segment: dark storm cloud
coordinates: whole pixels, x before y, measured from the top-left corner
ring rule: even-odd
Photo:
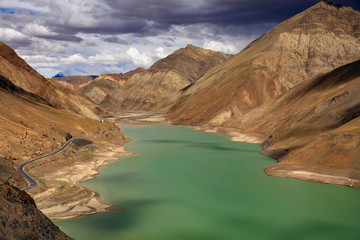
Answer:
[[[138,36],[154,36],[167,31],[173,26],[186,26],[198,24],[214,25],[212,35],[226,34],[235,36],[241,34],[257,34],[268,30],[283,21],[319,2],[318,0],[289,1],[285,0],[264,0],[260,1],[250,0],[164,0],[100,0],[98,1],[88,1],[71,3],[58,1],[43,4],[50,8],[52,13],[39,12],[1,8],[0,14],[3,21],[1,25],[8,25],[17,22],[28,23],[37,22],[41,19],[41,23],[57,35],[52,36],[35,34],[33,36],[42,38],[69,41],[81,41],[75,34],[82,33],[91,33],[112,35],[129,33]],[[333,2],[360,9],[360,2],[356,0],[338,0]]]
[[[228,53],[236,53],[245,47],[249,43],[281,22],[303,11],[319,2],[319,0],[303,0],[299,1],[277,0],[129,0],[50,0],[0,0],[0,41],[4,41],[24,55],[29,62],[46,76],[51,76],[60,70],[78,74],[85,69],[90,74],[97,74],[104,71],[111,72],[130,70],[139,66],[148,67],[156,60],[169,54],[179,48],[185,46],[189,43],[205,48]],[[360,10],[360,0],[333,0],[337,4],[350,5],[356,10]]]
[[[123,45],[130,45],[131,43],[124,40],[118,37],[114,36],[109,36],[111,37],[106,37],[102,39],[106,42],[113,43],[117,43]]]
[[[319,2],[316,0],[294,1],[282,0],[265,0],[261,1],[247,0],[205,0],[201,1],[173,0],[164,1],[160,0],[153,0],[143,1],[139,0],[127,1],[119,1],[105,0],[114,10],[112,17],[119,19],[132,19],[140,21],[147,20],[153,22],[153,27],[160,29],[166,29],[173,25],[186,25],[200,23],[209,23],[224,27],[230,25],[245,25],[260,24],[266,22],[278,23],[294,15]],[[360,4],[358,0],[345,0],[341,1],[334,1],[334,3],[339,3],[345,5],[351,5],[356,9],[360,8]]]
[[[82,41],[83,39],[79,37],[72,35],[67,35],[63,34],[59,35],[37,35],[35,34],[32,36],[36,37],[51,40],[63,41],[72,42],[76,42],[78,43]]]

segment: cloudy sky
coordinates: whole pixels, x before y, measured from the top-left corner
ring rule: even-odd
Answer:
[[[125,72],[140,66],[147,68],[157,60],[190,43],[194,45],[228,53],[237,53],[250,42],[286,19],[317,3],[317,0],[290,1],[286,0],[111,0],[0,0],[0,40],[9,45],[34,68],[46,77],[50,77],[60,72],[70,75],[82,75]],[[360,0],[339,0],[334,2],[352,6],[355,10],[360,10]]]

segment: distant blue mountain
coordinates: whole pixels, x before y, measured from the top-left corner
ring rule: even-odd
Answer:
[[[52,77],[53,78],[57,78],[66,77],[67,75],[61,72],[59,72],[59,73]]]

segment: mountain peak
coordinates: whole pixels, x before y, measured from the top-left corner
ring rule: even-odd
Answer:
[[[199,51],[205,51],[207,50],[200,47],[190,44],[189,44],[184,48],[178,50],[184,50]]]
[[[341,4],[336,4],[329,0],[322,0],[322,3],[324,3],[328,5],[333,6],[337,8],[340,8],[345,7]]]
[[[68,76],[64,73],[62,72],[60,72],[58,73],[51,78],[60,78]]]
[[[189,44],[184,48],[199,48],[194,45],[190,44]]]

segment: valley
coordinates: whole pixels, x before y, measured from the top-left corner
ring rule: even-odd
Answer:
[[[79,239],[99,239],[101,233],[111,240],[114,235],[122,239],[214,239],[236,239],[240,236],[252,239],[287,239],[291,236],[301,236],[305,239],[352,239],[359,234],[357,220],[360,178],[360,11],[325,0],[321,1],[284,21],[251,42],[239,52],[230,54],[189,44],[166,55],[163,48],[151,49],[158,54],[150,66],[148,52],[140,52],[133,46],[151,43],[131,40],[131,46],[126,53],[136,59],[133,70],[122,73],[110,73],[107,69],[113,60],[99,54],[87,59],[79,53],[68,59],[65,65],[89,63],[93,69],[97,58],[104,61],[104,73],[66,76],[58,73],[55,78],[45,78],[23,59],[39,61],[39,56],[21,58],[10,45],[0,42],[0,200],[0,239],[70,239],[75,236]],[[260,222],[265,235],[257,234],[257,222]],[[313,217],[320,227],[307,226]],[[82,40],[80,44],[91,46],[91,41]],[[50,221],[57,220],[61,230]],[[97,224],[106,230],[97,232]],[[112,42],[119,41],[115,38],[105,38]],[[168,225],[167,232],[160,225]],[[126,57],[117,55],[120,60]]]

